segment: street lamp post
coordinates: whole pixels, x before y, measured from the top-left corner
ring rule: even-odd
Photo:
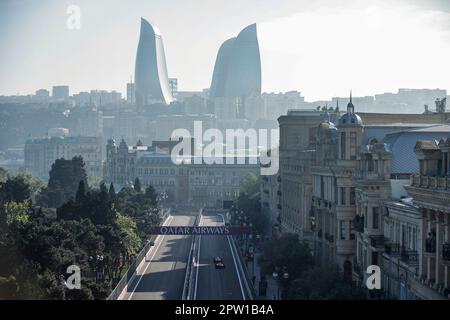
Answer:
[[[280,276],[280,268],[277,266],[275,266],[275,269],[273,273],[272,272],[272,277],[276,280],[282,280],[287,281],[289,278],[289,274],[287,271],[287,267],[285,267],[285,266],[281,268],[282,272],[282,273]],[[277,298],[279,301],[281,297],[280,294],[280,287],[278,281],[277,284]],[[279,277],[281,276],[281,278]]]

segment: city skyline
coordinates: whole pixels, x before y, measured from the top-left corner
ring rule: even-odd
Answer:
[[[260,42],[262,69],[262,92],[284,92],[297,89],[310,101],[345,95],[350,87],[361,96],[384,92],[394,92],[398,88],[450,88],[448,77],[450,70],[445,57],[450,54],[450,35],[448,31],[449,5],[443,1],[397,1],[393,2],[355,1],[338,2],[322,1],[313,5],[288,1],[281,7],[270,1],[252,11],[245,10],[252,2],[235,6],[222,3],[222,12],[216,13],[211,10],[211,4],[199,1],[186,5],[177,2],[170,5],[154,2],[149,4],[139,1],[125,11],[117,1],[89,3],[85,1],[74,1],[81,9],[81,30],[68,30],[66,26],[68,2],[43,1],[39,5],[26,1],[5,1],[1,3],[2,30],[0,35],[9,46],[10,50],[1,53],[0,67],[3,71],[0,80],[1,95],[25,94],[60,84],[70,85],[72,93],[96,88],[114,90],[125,93],[125,84],[134,71],[136,45],[139,35],[139,18],[144,15],[159,26],[165,38],[165,47],[169,77],[178,77],[180,91],[198,91],[210,86],[216,54],[223,40],[233,36],[246,25],[257,22]],[[217,23],[218,15],[229,15],[233,10],[237,12],[231,19]],[[188,8],[201,11],[188,16],[179,13]],[[100,10],[108,6],[108,15]],[[200,15],[204,19],[196,23]],[[114,19],[120,13],[121,19]]]

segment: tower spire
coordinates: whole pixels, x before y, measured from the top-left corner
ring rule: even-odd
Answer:
[[[350,100],[347,106],[347,113],[354,113],[354,106],[352,102],[352,90],[350,90]]]

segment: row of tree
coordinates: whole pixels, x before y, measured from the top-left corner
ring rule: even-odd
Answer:
[[[108,187],[103,183],[96,189],[88,186],[83,160],[78,157],[71,160],[58,160],[53,164],[47,186],[37,184],[30,176],[7,174],[4,170],[0,172],[0,261],[0,299],[105,299],[149,236],[146,226],[160,222],[156,192],[152,187],[142,190],[138,181],[135,188],[128,187],[116,192],[112,184]],[[81,290],[69,290],[65,284],[67,267],[77,265],[81,271]]]
[[[263,253],[258,262],[261,268],[261,273],[270,276],[275,272],[279,273],[277,280],[282,289],[282,297],[285,299],[304,300],[339,300],[348,299],[352,300],[361,299],[366,299],[368,293],[364,288],[355,286],[352,282],[346,281],[336,265],[330,265],[326,266],[316,265],[307,242],[300,242],[297,234],[286,233],[277,238],[273,238],[264,244]]]

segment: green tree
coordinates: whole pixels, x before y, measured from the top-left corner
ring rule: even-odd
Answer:
[[[145,198],[150,206],[157,206],[157,193],[154,188],[153,186],[148,186],[145,191]]]
[[[31,191],[29,185],[23,176],[13,176],[15,177],[10,177],[4,182],[0,183],[0,204],[12,201],[17,202],[22,202],[31,198]]]
[[[3,169],[5,168],[0,167],[0,183],[6,181],[7,179],[7,170]]]
[[[112,183],[111,182],[108,193],[111,200],[114,200],[116,196],[115,187],[114,189],[114,184]]]
[[[124,215],[117,213],[116,224],[118,228],[119,233],[122,239],[125,250],[128,255],[132,255],[136,254],[139,250],[141,243],[141,241],[136,231],[136,224],[133,219]]]
[[[45,187],[47,185],[42,180],[26,172],[11,172],[9,175],[10,178],[22,178],[25,183],[28,184],[31,194],[33,195],[37,193]]]
[[[81,203],[84,199],[86,195],[86,190],[85,183],[82,179],[79,183],[78,188],[76,194],[76,202],[77,202]]]
[[[299,241],[298,235],[287,233],[282,235],[279,239],[273,239],[265,243],[263,250],[263,254],[259,262],[262,268],[263,274],[270,274],[277,268],[286,268],[290,278],[293,279],[297,278],[305,271],[311,268],[314,264],[313,258],[309,246],[304,242]]]
[[[303,300],[303,299],[314,300],[361,300],[367,298],[367,291],[361,287],[357,287],[353,284],[345,282],[337,266],[329,266],[325,267],[318,267],[305,271],[299,278],[294,280],[291,284],[288,291],[287,296],[288,299]]]
[[[103,182],[101,182],[100,185],[100,191],[103,193],[108,193],[108,190],[105,183]]]
[[[262,214],[260,200],[260,177],[254,174],[248,174],[242,183],[240,190],[240,194],[237,200],[237,207],[244,212],[248,222],[252,224],[254,232],[261,235],[266,233],[269,224],[268,217]]]
[[[7,225],[10,225],[17,222],[18,223],[26,224],[28,222],[29,218],[30,206],[30,202],[28,201],[19,202],[19,203],[12,201],[8,202],[4,205],[4,213],[6,216],[6,221]]]
[[[140,181],[138,177],[137,176],[134,182],[134,188],[136,192],[140,193],[141,191],[141,185]]]
[[[87,175],[84,167],[84,163],[82,157],[75,157],[71,160],[57,159],[50,170],[47,188],[43,189],[38,199],[38,204],[44,206],[56,208],[70,199],[74,197],[78,189],[80,181],[84,181],[86,187],[88,185],[87,180]]]

